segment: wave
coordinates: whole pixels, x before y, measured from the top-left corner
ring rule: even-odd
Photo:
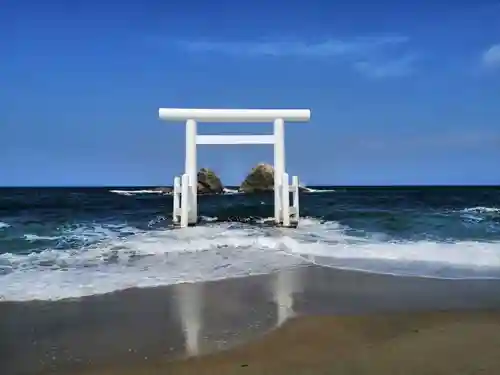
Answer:
[[[466,208],[462,210],[461,211],[461,212],[466,213],[470,213],[489,214],[500,214],[500,208],[492,207],[487,207],[480,206],[476,207]]]
[[[348,235],[347,229],[336,222],[304,218],[296,230],[255,226],[240,223],[214,222],[204,226],[173,230],[165,229],[143,230],[125,225],[109,225],[87,224],[65,228],[55,241],[64,241],[72,246],[61,249],[56,246],[28,254],[16,254],[8,253],[0,255],[0,282],[1,298],[9,300],[57,299],[105,293],[132,287],[144,287],[210,280],[266,273],[293,266],[313,263],[323,266],[405,276],[448,278],[500,278],[500,243],[464,241],[458,242],[406,241],[388,242],[376,233],[359,236]],[[28,240],[37,240],[35,236],[27,236]]]
[[[24,236],[23,236],[26,241],[32,242],[41,241],[39,240],[46,241],[51,241],[61,239],[61,236],[42,236],[34,234],[24,234]]]
[[[473,223],[479,223],[489,221],[497,222],[500,218],[500,208],[492,207],[476,206],[478,207],[472,207],[463,209],[458,211],[461,216],[466,220]]]
[[[143,189],[141,190],[110,190],[109,192],[125,196],[132,196],[145,194],[149,194],[168,195],[172,193],[170,193],[159,190]],[[224,194],[230,195],[237,194],[243,194],[239,190],[235,189],[224,188],[223,190]]]
[[[144,190],[110,190],[111,193],[127,196],[132,196],[140,194],[156,194],[163,195],[167,194],[164,191],[158,190],[142,189]]]
[[[303,192],[310,193],[328,193],[335,192],[335,189],[317,189],[309,188],[305,186],[300,186]]]
[[[9,228],[10,226],[11,225],[5,222],[0,221],[0,229]]]
[[[244,193],[238,190],[239,189],[234,189],[224,188],[223,190],[224,194],[232,195],[237,194],[242,194]]]

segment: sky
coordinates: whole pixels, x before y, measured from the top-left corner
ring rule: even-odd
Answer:
[[[175,176],[184,173],[184,124],[161,121],[157,116],[159,107],[214,108],[310,108],[311,122],[286,124],[286,171],[308,185],[399,185],[500,184],[500,1],[343,1],[329,0],[177,1],[143,0],[134,2],[80,1],[0,0],[0,186],[132,186],[171,185]],[[272,146],[261,145],[219,146],[199,145],[198,166],[213,168],[227,185],[238,185],[253,166],[260,162],[272,162]],[[272,124],[198,124],[199,133],[256,134],[271,133]]]

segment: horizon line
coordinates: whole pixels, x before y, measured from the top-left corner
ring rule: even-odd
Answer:
[[[313,184],[304,186],[309,187],[316,187],[320,188],[324,187],[333,188],[500,188],[500,184],[366,184],[343,184],[335,185],[319,184],[317,185]],[[17,185],[19,186],[14,185],[10,186],[0,186],[0,190],[13,189],[105,189],[128,188],[148,188],[173,187],[173,185]],[[224,187],[233,188],[237,188],[241,185],[224,185]]]

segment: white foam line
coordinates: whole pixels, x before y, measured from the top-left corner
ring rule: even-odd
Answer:
[[[34,234],[24,234],[24,239],[30,242],[34,242],[40,240],[56,240],[61,238],[61,236],[41,236]]]
[[[166,192],[159,190],[110,190],[111,193],[128,196],[131,196],[139,194],[157,194],[162,195],[166,194]]]
[[[466,208],[460,211],[460,212],[471,213],[500,213],[500,208],[492,207],[476,206],[478,207],[474,207]]]
[[[498,277],[476,276],[472,276],[450,277],[434,275],[416,274],[401,273],[366,269],[364,268],[349,267],[345,266],[329,265],[321,262],[309,261],[310,263],[321,267],[335,269],[340,270],[360,272],[368,274],[391,276],[401,278],[410,278],[419,279],[448,280],[452,281],[467,280],[473,281],[474,280],[500,280],[500,273]]]
[[[170,194],[172,193],[159,190],[147,190],[149,189],[141,190],[118,190],[110,190],[109,192],[125,196],[133,196],[143,194],[156,194],[161,195]],[[300,185],[302,192],[307,193],[326,193],[335,192],[335,189],[315,189]],[[245,193],[241,191],[236,189],[223,188],[223,194],[228,195],[243,194]]]

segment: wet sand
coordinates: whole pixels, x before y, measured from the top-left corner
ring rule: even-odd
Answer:
[[[500,374],[500,281],[489,280],[455,281],[396,277],[308,266],[265,275],[195,284],[186,284],[144,289],[132,289],[108,294],[61,301],[0,302],[0,375],[44,374],[240,374],[476,374]]]

